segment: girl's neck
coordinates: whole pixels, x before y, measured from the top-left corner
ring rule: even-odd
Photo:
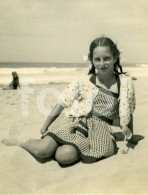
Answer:
[[[107,75],[103,75],[98,73],[96,76],[101,83],[106,83],[110,82],[115,79],[115,75],[112,73],[111,73]]]

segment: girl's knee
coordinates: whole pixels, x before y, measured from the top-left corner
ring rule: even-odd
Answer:
[[[58,148],[55,155],[56,160],[61,164],[70,164],[78,160],[79,158],[78,154],[76,150],[73,146],[69,145],[65,145],[58,147]]]
[[[36,154],[42,158],[46,158],[52,156],[54,154],[58,147],[58,145],[54,139],[49,136],[47,136],[41,141],[38,151],[36,151],[34,152],[39,154]]]
[[[42,158],[47,158],[51,156],[52,156],[52,155],[55,151],[50,149],[47,147],[40,147],[39,149],[34,151],[34,154],[39,157]]]

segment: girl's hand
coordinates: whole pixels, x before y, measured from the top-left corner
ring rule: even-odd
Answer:
[[[129,149],[128,144],[129,143],[125,140],[127,139],[125,139],[120,149],[119,148],[120,153],[125,154],[127,154]]]
[[[45,135],[45,134],[47,130],[48,129],[46,129],[42,127],[42,129],[40,131],[41,134],[44,135]]]
[[[120,152],[123,154],[127,154],[129,149],[128,144],[128,140],[130,140],[132,136],[132,132],[127,126],[123,128],[121,127],[123,135],[124,135],[124,140],[122,145],[120,149]]]
[[[125,128],[121,128],[122,130],[122,132],[126,139],[127,140],[131,139],[132,135],[132,131],[127,127]]]

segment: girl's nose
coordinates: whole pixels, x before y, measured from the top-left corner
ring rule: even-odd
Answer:
[[[100,62],[101,67],[102,66],[106,63],[102,60]]]

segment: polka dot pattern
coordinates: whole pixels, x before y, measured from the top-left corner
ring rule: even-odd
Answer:
[[[111,95],[105,93],[101,91],[92,84],[84,83],[77,81],[72,82],[61,94],[59,101],[65,108],[63,112],[59,116],[49,127],[47,133],[59,142],[63,144],[71,144],[78,150],[80,155],[84,162],[94,162],[94,158],[98,159],[102,157],[108,157],[114,154],[114,139],[112,133],[111,126],[106,122],[99,118],[99,116],[103,116],[107,118],[112,120],[119,115],[120,119],[120,124],[124,128],[126,128],[130,120],[130,114],[132,114],[135,108],[135,95],[134,88],[131,77],[124,75],[120,75],[120,95],[119,99],[118,99]]]
[[[91,111],[94,101],[95,98],[99,90],[99,89],[90,82],[87,82],[85,83],[81,81],[73,81],[63,90],[58,100],[61,105],[65,108],[64,113],[65,111],[66,116],[68,116],[72,115],[77,117],[81,116],[85,116]]]
[[[127,127],[129,123],[131,118],[131,113],[132,115],[135,109],[136,101],[135,96],[135,92],[133,83],[132,79],[129,75],[125,75],[123,74],[121,75],[120,76],[121,85],[120,88],[120,101],[119,108],[120,124],[121,126],[124,131],[128,130],[128,127]]]

